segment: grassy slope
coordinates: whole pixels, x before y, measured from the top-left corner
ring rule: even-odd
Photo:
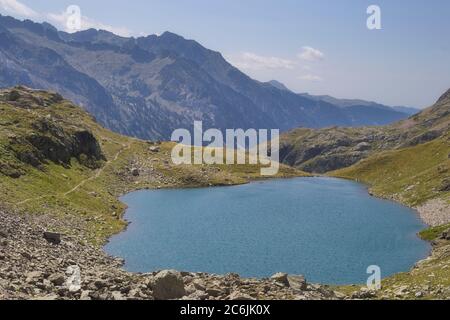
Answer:
[[[430,199],[434,199],[438,197],[448,199],[450,192],[440,192],[439,190],[444,182],[450,175],[450,161],[448,157],[450,153],[450,136],[437,139],[427,143],[412,147],[403,149],[383,152],[372,156],[351,167],[331,172],[330,175],[350,179],[357,180],[369,184],[372,190],[376,195],[397,200],[411,206],[416,206],[422,204]]]
[[[0,174],[0,201],[6,208],[20,212],[39,214],[50,214],[62,217],[70,215],[81,219],[86,227],[84,231],[93,243],[102,243],[109,236],[123,229],[125,223],[120,218],[126,206],[117,199],[121,195],[132,190],[147,188],[196,187],[205,186],[242,184],[259,177],[259,166],[242,165],[236,166],[174,166],[170,158],[172,143],[163,143],[159,146],[161,150],[156,153],[149,151],[151,143],[122,136],[100,127],[86,112],[66,101],[62,101],[45,108],[38,106],[28,109],[20,108],[4,102],[0,102],[0,164],[15,167],[26,173],[19,178],[13,178]],[[99,141],[106,160],[101,169],[93,170],[81,165],[76,159],[72,159],[70,167],[66,167],[50,162],[41,170],[25,164],[14,157],[9,150],[9,141],[12,136],[19,137],[33,133],[32,125],[38,118],[49,118],[64,127],[79,126],[89,129]],[[282,165],[278,177],[302,176],[307,174]],[[32,92],[40,98],[48,98],[51,94],[43,92]],[[129,172],[132,167],[139,168],[140,174],[137,178]],[[67,230],[58,230],[69,234],[77,231],[68,226]]]

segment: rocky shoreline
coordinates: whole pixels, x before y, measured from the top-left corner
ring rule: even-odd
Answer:
[[[307,283],[303,276],[277,274],[269,279],[245,279],[236,274],[218,275],[203,273],[193,273],[170,270],[142,274],[126,272],[122,267],[124,260],[106,255],[101,246],[89,245],[89,239],[87,221],[80,217],[69,215],[58,217],[47,215],[19,214],[0,208],[0,265],[0,300],[34,299],[55,300],[160,300],[175,299],[198,300],[319,300],[342,299],[372,299],[377,298],[376,292],[354,286],[355,291],[343,293],[334,290],[328,286]],[[417,209],[422,220],[430,226],[442,225],[450,222],[448,206],[443,200],[433,200]],[[50,238],[45,238],[45,232],[58,232],[62,241],[57,243]],[[78,270],[80,278],[73,277]],[[421,266],[422,260],[416,264]]]
[[[377,297],[376,292],[364,289],[344,294],[324,285],[307,283],[303,276],[282,274],[277,274],[269,279],[245,279],[236,274],[218,275],[203,273],[180,272],[171,270],[141,274],[127,272],[122,268],[124,261],[107,255],[101,247],[89,244],[86,221],[75,216],[67,215],[61,218],[48,215],[33,215],[14,213],[0,208],[0,262],[0,300],[34,299],[53,300],[160,300],[175,299],[198,300],[308,300],[373,299]],[[442,225],[450,222],[448,206],[443,200],[433,200],[417,209],[422,220],[430,226]],[[55,243],[50,239],[45,239],[45,232],[68,230],[66,234],[61,234],[61,243]],[[79,269],[80,277],[74,281],[74,273]],[[421,266],[422,260],[416,263]]]
[[[387,296],[378,297],[376,292],[355,286],[353,291],[343,293],[324,285],[307,283],[303,276],[279,273],[268,279],[245,279],[236,274],[218,275],[203,273],[180,272],[171,270],[141,274],[127,272],[122,268],[124,261],[107,255],[100,246],[90,245],[86,233],[86,221],[73,216],[58,217],[15,213],[0,210],[0,262],[0,300],[164,300],[173,299],[198,300],[326,300],[390,298]],[[66,230],[70,224],[71,234],[59,234],[62,240],[56,242],[51,238],[45,238],[46,232]],[[443,249],[434,244],[434,249],[430,257],[417,263],[412,272],[419,266],[425,264]],[[392,299],[406,296],[394,290]],[[450,240],[450,230],[444,233],[444,242]],[[74,277],[78,269],[80,278]]]
[[[279,273],[268,279],[245,279],[236,274],[218,275],[199,273],[180,272],[169,270],[143,274],[128,273],[122,269],[123,260],[108,256],[101,248],[87,244],[87,239],[83,234],[83,223],[75,218],[64,217],[63,219],[48,216],[26,215],[0,211],[0,276],[0,299],[16,300],[21,299],[68,300],[157,300],[177,299],[198,300],[252,300],[257,299],[296,300],[342,299],[346,296],[332,290],[327,286],[307,283],[304,277]],[[68,223],[77,234],[61,235],[61,243],[44,238],[45,231],[64,230]]]

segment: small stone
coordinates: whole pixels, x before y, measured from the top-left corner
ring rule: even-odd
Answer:
[[[22,252],[21,255],[25,258],[29,260],[33,259],[32,258],[32,255],[30,253],[26,252]]]
[[[206,288],[203,282],[199,280],[194,280],[192,283],[195,288],[196,289],[200,291],[206,291]]]
[[[70,293],[76,293],[69,290],[65,287],[58,287],[56,291],[57,291],[58,295],[61,297],[65,297]]]
[[[42,297],[36,298],[33,300],[40,301],[52,301],[60,299],[58,295],[52,294],[53,295],[49,295]]]
[[[120,292],[116,291],[115,291],[111,293],[113,300],[119,301],[124,300],[125,300],[125,299]]]
[[[289,274],[283,273],[275,273],[271,278],[271,280],[273,280],[286,286],[289,286],[288,275]]]
[[[188,296],[192,294],[198,290],[191,284],[190,284],[186,286],[185,287],[186,295]]]
[[[131,170],[131,174],[136,177],[140,175],[139,169],[135,168],[132,168]]]
[[[99,288],[97,289],[102,289],[106,287],[108,287],[108,285],[106,281],[100,280],[96,280],[94,283],[95,287]]]
[[[345,299],[346,297],[346,295],[340,292],[336,291],[334,291],[334,296],[338,299]]]
[[[362,142],[358,144],[355,148],[356,151],[366,151],[370,149],[371,149],[371,145],[369,143],[365,142]]]
[[[65,282],[66,278],[64,274],[58,273],[54,274],[52,274],[52,275],[48,277],[48,280],[56,286],[62,286]]]
[[[142,294],[140,290],[138,289],[133,289],[128,293],[128,297],[135,298],[140,298]]]
[[[362,287],[360,291],[353,295],[354,298],[361,299],[368,299],[376,297],[376,292],[366,287]]]
[[[188,296],[188,300],[204,300],[208,298],[208,294],[202,291],[195,291],[195,292]]]
[[[450,229],[448,230],[444,232],[443,231],[442,238],[442,239],[446,240],[450,240]]]
[[[208,288],[206,291],[206,293],[210,296],[214,297],[218,297],[223,294],[224,294],[224,291],[218,288]]]
[[[131,287],[127,285],[127,286],[121,288],[120,291],[122,294],[127,294],[131,291]]]
[[[395,296],[400,297],[401,297],[407,294],[408,292],[408,287],[406,286],[402,286],[400,287],[394,292]]]
[[[87,291],[82,291],[80,296],[80,300],[91,300],[90,293],[90,291],[86,290]]]
[[[26,282],[28,283],[35,282],[43,278],[43,273],[39,271],[34,271],[26,274]]]
[[[254,298],[246,294],[242,293],[238,291],[236,291],[232,293],[227,297],[228,300],[237,301],[248,301],[255,300]]]

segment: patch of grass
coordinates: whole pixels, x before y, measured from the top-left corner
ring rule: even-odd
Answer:
[[[422,239],[428,241],[432,241],[438,239],[442,234],[444,232],[450,229],[450,224],[446,224],[448,225],[444,225],[435,227],[428,228],[420,232],[419,235]]]

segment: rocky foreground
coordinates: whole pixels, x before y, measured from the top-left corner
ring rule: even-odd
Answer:
[[[244,279],[235,274],[230,274],[221,276],[199,273],[180,272],[169,270],[145,274],[135,274],[124,271],[121,267],[124,261],[106,255],[101,248],[87,244],[82,233],[83,228],[76,220],[56,219],[48,216],[20,215],[0,211],[0,299],[97,300],[138,300],[145,299],[156,300],[179,299],[202,300],[215,300],[294,299],[298,300],[311,299],[339,299],[345,297],[341,294],[333,291],[325,286],[308,284],[302,276],[293,276],[280,273],[269,279],[258,280],[254,279]],[[68,224],[80,234],[76,235],[64,235],[46,234],[47,238],[44,237],[45,232],[61,229]]]

